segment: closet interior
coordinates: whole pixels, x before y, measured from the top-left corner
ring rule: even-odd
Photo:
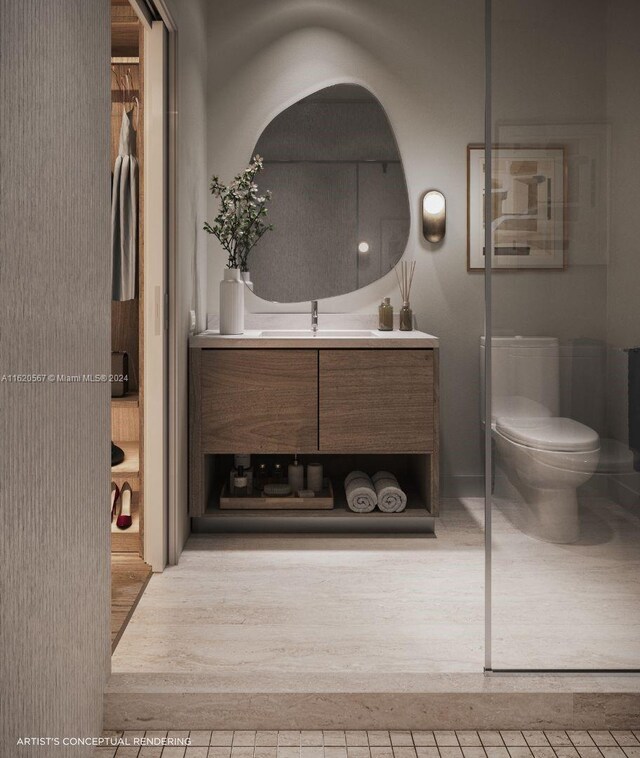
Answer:
[[[143,445],[144,404],[143,381],[144,290],[142,278],[144,247],[143,210],[144,196],[143,177],[144,155],[144,28],[127,0],[111,0],[111,75],[110,160],[112,175],[112,246],[113,268],[111,322],[112,380],[124,376],[124,382],[112,381],[111,416],[112,461],[111,477],[118,494],[111,517],[112,587],[112,650],[116,646],[151,574],[151,569],[144,561],[144,490]],[[116,459],[113,454],[113,443],[119,450]],[[130,488],[130,519],[128,511],[128,488]],[[123,454],[125,459],[113,465]]]

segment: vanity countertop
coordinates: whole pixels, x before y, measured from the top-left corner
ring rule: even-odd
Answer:
[[[409,331],[356,330],[347,328],[343,330],[321,328],[314,337],[310,329],[290,330],[250,329],[239,335],[220,335],[219,330],[206,330],[190,337],[190,347],[195,348],[347,348],[436,348],[440,345],[437,337],[417,330]],[[363,335],[358,335],[357,331],[362,331]],[[344,330],[344,336],[339,332]]]

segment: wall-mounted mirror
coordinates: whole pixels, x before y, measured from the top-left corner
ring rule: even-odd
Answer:
[[[259,177],[260,189],[273,191],[268,217],[275,229],[262,238],[252,252],[250,265],[255,294],[267,300],[289,302],[318,299],[352,292],[380,278],[394,267],[403,255],[409,235],[410,211],[405,176],[396,141],[387,116],[377,99],[365,88],[354,85],[337,85],[322,90],[296,103],[277,116],[264,130],[253,151],[264,158],[264,170]]]

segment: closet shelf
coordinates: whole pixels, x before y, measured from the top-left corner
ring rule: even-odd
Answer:
[[[137,476],[140,468],[139,453],[139,441],[117,441],[116,439],[115,443],[118,447],[122,448],[125,454],[125,458],[123,462],[115,466],[111,466],[111,471],[112,477],[120,477],[128,475]]]
[[[111,397],[111,403],[113,407],[139,407],[139,392],[131,392],[126,395],[121,397]]]

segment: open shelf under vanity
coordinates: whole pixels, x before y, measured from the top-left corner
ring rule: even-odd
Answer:
[[[233,465],[233,454],[204,455],[206,501],[205,513],[192,520],[193,532],[200,533],[224,531],[309,532],[343,531],[354,532],[388,532],[433,533],[435,520],[431,507],[430,472],[431,456],[423,454],[323,454],[317,453],[299,456],[301,463],[318,462],[323,465],[325,478],[331,482],[335,507],[319,509],[220,509],[221,494],[226,492],[229,473]],[[377,509],[368,513],[355,513],[348,508],[344,486],[345,475],[354,470],[362,470],[370,474],[385,469],[394,473],[407,496],[407,507],[400,513],[384,513]],[[289,454],[258,454],[252,457],[252,462],[267,463],[270,467],[279,462],[285,471],[293,456]]]

